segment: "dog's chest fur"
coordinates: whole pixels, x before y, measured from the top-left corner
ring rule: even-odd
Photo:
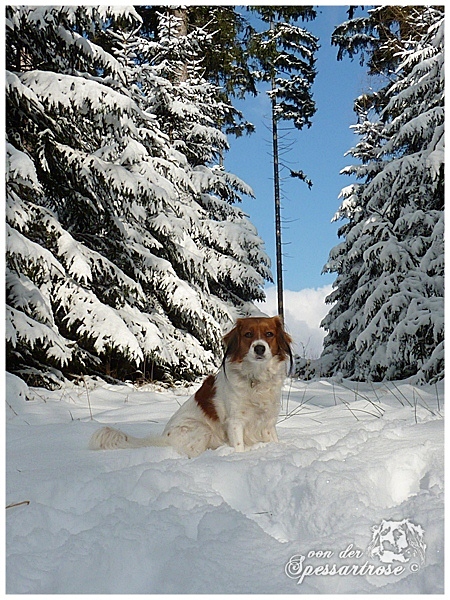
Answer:
[[[259,371],[253,364],[250,368],[246,363],[234,364],[227,364],[225,372],[221,371],[216,377],[217,389],[216,405],[219,412],[222,404],[226,413],[225,418],[232,416],[237,413],[241,414],[245,411],[248,417],[271,418],[278,416],[281,388],[285,374],[285,365],[275,357]]]

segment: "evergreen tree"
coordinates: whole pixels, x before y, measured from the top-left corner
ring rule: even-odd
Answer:
[[[276,100],[276,119],[292,122],[296,128],[301,129],[305,126],[311,126],[311,119],[316,110],[311,91],[311,87],[315,78],[315,54],[318,48],[318,39],[307,30],[296,23],[300,21],[315,19],[315,9],[307,6],[259,6],[250,8],[255,13],[259,15],[268,28],[262,31],[256,31],[253,27],[249,35],[248,49],[250,56],[255,62],[255,74],[258,80],[271,83],[270,97]]]
[[[443,302],[444,253],[443,249],[444,171],[443,167],[444,95],[443,56],[443,10],[438,8],[410,7],[402,14],[402,27],[398,28],[394,53],[389,41],[374,45],[390,71],[394,55],[399,62],[394,83],[390,83],[377,93],[360,99],[357,108],[360,120],[356,130],[362,141],[349,153],[363,162],[344,171],[355,174],[363,182],[342,191],[344,201],[336,217],[349,219],[339,231],[345,241],[332,250],[325,269],[338,274],[334,291],[328,300],[335,303],[322,325],[328,330],[322,360],[328,373],[342,371],[347,376],[359,379],[398,379],[413,375],[422,381],[430,381],[443,376],[444,307]],[[415,39],[398,37],[398,31],[414,31]],[[381,22],[379,9],[370,13],[377,25]],[[372,70],[377,66],[372,53]]]
[[[312,97],[311,88],[316,74],[314,66],[318,40],[309,32],[295,23],[299,20],[306,20],[315,18],[315,11],[310,7],[290,7],[262,6],[252,8],[270,28],[260,33],[253,29],[248,45],[250,54],[256,62],[257,78],[262,81],[269,82],[271,89],[267,92],[271,100],[272,114],[272,137],[274,181],[275,227],[277,271],[278,314],[283,318],[284,314],[281,224],[281,203],[278,125],[279,121],[289,121],[300,131],[304,126],[311,126],[311,119],[316,109]],[[311,186],[311,182],[302,171],[294,171],[289,168],[291,176],[297,177]]]
[[[246,185],[211,163],[227,142],[217,125],[225,108],[194,66],[183,82],[176,75],[176,57],[169,60],[170,46],[195,49],[195,39],[162,34],[157,45],[139,35],[142,20],[133,8],[79,7],[7,7],[7,366],[23,376],[42,375],[60,377],[60,369],[67,373],[104,373],[122,377],[171,375],[189,378],[211,369],[220,360],[222,329],[238,314],[253,310],[248,303],[263,296],[262,284],[270,274],[262,242],[244,214],[233,204],[241,193],[252,193]],[[141,59],[152,54],[151,64]]]
[[[195,40],[197,59],[200,59],[202,77],[214,85],[217,98],[227,107],[221,117],[221,127],[225,133],[237,136],[254,131],[254,126],[245,119],[242,113],[233,107],[231,101],[233,97],[243,98],[248,93],[256,95],[256,81],[250,65],[247,47],[247,22],[234,6],[186,6],[176,8],[152,6],[138,6],[136,8],[143,20],[141,35],[156,42],[161,41],[161,11],[183,19],[183,30],[186,34],[177,42],[183,44],[183,39]],[[171,30],[178,33],[178,27]]]
[[[329,330],[322,360],[329,372],[338,369],[357,377],[358,362],[355,347],[355,336],[359,329],[356,323],[364,313],[366,298],[374,283],[371,270],[364,268],[364,252],[372,242],[371,231],[366,227],[370,220],[363,196],[365,185],[360,183],[345,187],[341,192],[342,203],[333,220],[345,221],[338,231],[339,237],[343,238],[343,242],[331,250],[325,271],[338,273],[334,283],[335,291],[326,299],[332,306],[322,325]],[[356,165],[347,167],[343,172],[349,175],[355,175],[363,181],[371,180],[379,171],[382,162],[378,158],[379,149],[383,141],[383,124],[379,121],[372,122],[369,117],[373,105],[379,101],[376,93],[358,98],[355,103],[355,110],[358,116],[358,124],[352,127],[354,131],[362,140],[349,153],[361,162]]]

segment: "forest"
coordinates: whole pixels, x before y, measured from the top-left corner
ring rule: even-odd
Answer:
[[[319,6],[19,6],[6,6],[6,201],[5,588],[7,594],[389,594],[445,594],[444,355],[444,6],[348,7],[348,18],[332,31],[337,60],[359,61],[373,84],[354,100],[354,146],[348,150],[343,187],[335,220],[339,236],[323,269],[335,278],[323,324],[326,334],[322,356],[313,360],[296,357],[296,371],[282,387],[277,428],[279,443],[258,443],[241,453],[226,444],[190,459],[168,446],[92,452],[88,441],[99,426],[113,426],[134,437],[159,436],[172,414],[197,393],[200,376],[214,372],[222,362],[222,337],[237,317],[255,314],[269,282],[277,280],[263,239],[242,208],[253,189],[225,168],[236,136],[253,135],[244,107],[260,94],[269,94],[273,132],[286,125],[300,131],[305,144],[319,106],[314,97],[320,41],[311,31]],[[301,162],[289,176],[311,184]]]
[[[314,6],[189,6],[185,7],[11,6],[6,8],[6,297],[7,301],[6,354],[7,369],[30,384],[56,388],[62,380],[95,375],[109,381],[189,381],[218,367],[222,357],[221,337],[237,316],[255,314],[254,302],[264,297],[264,285],[275,278],[263,242],[253,224],[238,206],[243,195],[253,195],[249,186],[223,167],[233,136],[251,135],[253,126],[232,102],[257,95],[262,81],[270,84],[274,123],[285,120],[298,129],[308,128],[317,108],[314,101],[315,54],[320,43],[307,29],[317,12]],[[338,244],[332,248],[324,270],[337,275],[323,325],[327,333],[321,358],[308,368],[324,377],[338,374],[360,381],[398,380],[413,377],[419,383],[439,381],[444,371],[444,6],[382,6],[358,16],[356,7],[349,7],[348,20],[336,28],[332,37],[339,59],[357,59],[382,83],[354,100],[356,143],[347,153],[353,163],[345,171],[359,182],[343,188],[336,220],[341,221]],[[308,181],[300,170],[291,175]]]

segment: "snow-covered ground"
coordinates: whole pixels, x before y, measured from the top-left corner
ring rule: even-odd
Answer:
[[[100,424],[112,424],[138,437],[159,432],[175,409],[195,388],[122,387],[92,381],[54,391],[26,387],[17,377],[7,376],[7,485],[6,489],[7,593],[443,593],[444,534],[443,487],[443,384],[416,388],[408,383],[361,384],[345,381],[288,382],[283,391],[283,410],[278,429],[281,443],[263,445],[241,455],[225,447],[190,460],[165,447],[93,452],[87,448],[90,436]],[[372,554],[367,550],[374,537],[373,527],[384,530]],[[405,521],[416,534],[406,536]]]

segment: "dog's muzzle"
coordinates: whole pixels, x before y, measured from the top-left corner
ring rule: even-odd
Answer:
[[[253,349],[254,357],[258,360],[262,360],[268,357],[268,351],[269,350],[268,345],[262,342],[257,342],[253,345]]]

